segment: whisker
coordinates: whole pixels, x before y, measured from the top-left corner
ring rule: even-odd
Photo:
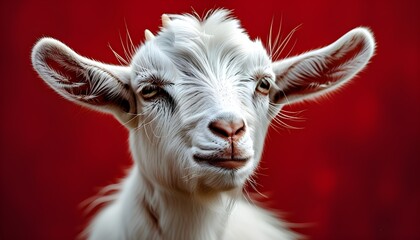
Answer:
[[[107,46],[110,48],[114,55],[117,59],[118,62],[122,65],[129,65],[129,62],[121,56],[115,51],[114,50],[110,44]]]
[[[136,51],[136,47],[133,42],[131,36],[130,31],[129,33],[128,27],[126,21],[125,22],[126,33],[130,43],[131,50],[131,54],[130,61],[134,55],[134,54]]]
[[[255,206],[255,204],[252,200],[252,198],[249,193],[246,187],[246,186],[243,188],[243,189],[245,193],[247,196],[245,199],[249,204]],[[249,185],[248,184],[248,182],[246,182],[245,185]]]
[[[284,50],[294,34],[301,26],[302,25],[298,25],[298,26],[291,30],[286,36],[278,47],[274,53],[274,59],[278,59],[278,58]]]
[[[250,185],[257,193],[258,194],[264,198],[268,198],[268,196],[260,192],[254,184],[255,184],[255,179],[254,181],[251,175],[249,179],[248,178],[248,183],[250,183]]]
[[[279,28],[278,32],[277,32],[274,44],[274,49],[272,49],[271,53],[273,54],[270,56],[272,60],[276,60],[277,58],[275,53],[275,49],[279,48],[278,47],[279,42],[281,38],[282,25],[283,19],[281,16],[281,18]]]
[[[293,50],[297,42],[297,40],[295,40],[292,46],[289,51],[285,57],[286,58],[288,58]]]
[[[124,54],[126,58],[127,59],[131,59],[131,57],[127,49],[126,48],[122,38],[121,33],[119,35],[120,39],[120,42],[123,49]]]

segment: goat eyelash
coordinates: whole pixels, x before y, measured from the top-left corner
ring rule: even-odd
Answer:
[[[151,100],[155,98],[160,95],[161,92],[164,91],[163,89],[158,86],[149,84],[151,85],[147,85],[139,89],[138,93],[141,95],[143,99],[147,100]]]
[[[256,91],[257,91],[262,94],[264,95],[268,95],[269,92],[271,88],[271,84],[269,80],[267,78],[263,78],[259,80],[257,84]]]
[[[164,95],[170,95],[162,88],[165,86],[170,86],[174,85],[173,83],[163,80],[160,78],[152,77],[150,77],[145,80],[139,82],[137,88],[137,94],[141,95],[145,100],[151,100],[159,96]]]

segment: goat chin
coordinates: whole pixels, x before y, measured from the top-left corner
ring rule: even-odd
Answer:
[[[353,29],[328,46],[296,56],[274,61],[259,39],[251,40],[239,23],[227,10],[220,9],[210,12],[203,20],[191,15],[162,15],[162,29],[155,36],[150,30],[145,31],[146,41],[138,47],[125,66],[109,65],[81,56],[60,41],[50,38],[43,38],[34,47],[32,53],[32,64],[43,80],[61,96],[83,106],[114,115],[130,132],[130,146],[134,165],[127,177],[123,180],[117,193],[109,198],[113,198],[98,214],[85,233],[90,240],[116,240],[161,239],[165,240],[274,239],[297,239],[297,235],[293,233],[272,213],[262,209],[249,198],[243,196],[243,187],[257,168],[262,154],[266,134],[271,122],[287,126],[276,116],[284,105],[307,100],[318,99],[335,91],[343,86],[367,65],[375,50],[375,43],[371,31],[365,28]],[[295,119],[281,112],[279,117]],[[275,45],[270,53],[278,52]]]

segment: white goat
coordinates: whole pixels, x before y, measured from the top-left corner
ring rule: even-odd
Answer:
[[[273,62],[260,41],[251,39],[227,10],[217,10],[210,13],[202,20],[192,15],[162,15],[162,30],[155,36],[146,30],[146,42],[138,48],[129,66],[109,65],[94,61],[79,55],[62,43],[51,38],[43,38],[33,47],[32,58],[33,66],[46,83],[62,96],[78,104],[113,114],[129,131],[134,166],[122,184],[116,199],[101,211],[88,229],[89,240],[145,239],[172,239],[176,240],[199,239],[296,239],[296,235],[290,232],[274,215],[249,202],[242,194],[244,184],[256,168],[260,160],[266,133],[270,123],[285,104],[311,99],[327,94],[345,84],[368,63],[374,52],[375,44],[371,32],[365,28],[357,28],[349,32],[329,46],[293,57]]]

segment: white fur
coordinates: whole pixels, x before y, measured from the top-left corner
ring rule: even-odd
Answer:
[[[270,123],[284,104],[320,96],[341,86],[365,66],[373,54],[375,43],[370,32],[363,28],[355,29],[327,47],[273,63],[259,40],[252,41],[241,27],[239,21],[230,17],[227,10],[218,10],[210,13],[203,21],[191,15],[162,15],[163,27],[155,37],[148,29],[146,33],[147,40],[136,52],[129,66],[116,66],[104,64],[82,57],[60,42],[50,38],[41,39],[35,46],[32,53],[33,66],[42,78],[55,90],[65,98],[88,107],[114,114],[118,120],[128,128],[130,133],[130,143],[134,164],[129,174],[123,182],[115,200],[108,204],[97,216],[88,229],[90,240],[137,239],[296,239],[297,235],[290,232],[276,216],[250,202],[242,194],[242,188],[258,165],[262,153],[265,136]],[[240,138],[232,142],[219,136],[210,130],[210,123],[217,121],[230,122],[234,119],[243,121],[245,130]],[[197,161],[196,156],[209,156],[213,159],[225,158],[227,153],[231,157],[248,158],[246,164],[236,169],[218,167]],[[154,98],[147,99],[148,88],[158,89]],[[265,92],[263,84],[266,80],[271,86],[269,92]]]

